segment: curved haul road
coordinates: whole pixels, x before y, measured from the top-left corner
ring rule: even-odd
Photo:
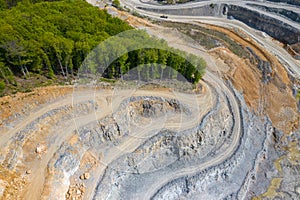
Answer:
[[[277,44],[267,40],[263,37],[257,34],[257,31],[241,22],[236,20],[229,20],[224,18],[212,17],[173,15],[168,15],[168,19],[164,19],[167,20],[177,22],[183,22],[187,23],[196,22],[202,22],[214,25],[218,25],[220,26],[238,28],[245,32],[271,53],[276,56],[280,60],[283,65],[290,73],[294,77],[298,79],[300,78],[300,68],[299,62],[294,59],[289,53]],[[272,13],[266,13],[256,8],[248,6],[247,4],[250,3],[276,8],[281,8],[295,12],[300,13],[300,8],[298,7],[286,4],[280,4],[280,5],[270,2],[243,1],[235,0],[216,0],[208,1],[190,2],[185,4],[169,5],[156,5],[144,3],[140,0],[121,0],[121,3],[127,7],[143,15],[151,18],[163,20],[160,17],[162,14],[141,9],[139,7],[145,8],[166,9],[164,10],[172,9],[176,9],[191,8],[209,5],[212,3],[221,3],[235,5],[243,7],[263,13],[273,18],[275,18],[292,26],[300,30],[300,25],[283,17],[277,15]]]
[[[178,171],[174,171],[174,173],[170,173],[163,177],[164,179],[156,182],[157,184],[150,187],[145,194],[144,197],[153,197],[156,192],[170,181],[183,176],[187,175],[191,175],[210,167],[215,166],[221,163],[229,158],[235,151],[238,147],[240,143],[240,139],[242,131],[242,124],[240,112],[240,107],[236,98],[232,92],[224,83],[221,79],[208,71],[207,70],[207,75],[206,79],[212,84],[220,89],[222,89],[224,93],[228,98],[231,105],[233,116],[234,121],[233,133],[232,131],[233,138],[232,143],[229,148],[217,155],[212,159],[197,166],[194,166],[187,169],[182,169]]]
[[[0,135],[1,141],[14,142],[13,137],[20,131],[24,130],[28,124],[30,124],[41,116],[50,111],[64,106],[84,102],[87,100],[96,100],[101,110],[74,119],[64,122],[68,126],[74,120],[75,124],[61,130],[57,130],[50,134],[54,134],[56,138],[54,142],[49,146],[47,151],[40,160],[34,161],[35,166],[28,166],[31,170],[35,172],[35,176],[31,180],[30,184],[26,188],[25,198],[30,199],[39,199],[45,183],[47,182],[46,173],[47,166],[53,156],[58,150],[62,143],[68,140],[76,129],[108,115],[112,112],[111,107],[106,105],[107,103],[106,97],[114,96],[116,104],[113,105],[118,107],[118,104],[129,95],[136,96],[161,96],[167,98],[177,98],[183,103],[194,106],[203,106],[203,109],[199,112],[194,112],[194,119],[181,124],[181,129],[186,129],[197,126],[202,117],[212,107],[212,94],[208,86],[206,86],[208,89],[205,95],[198,96],[190,96],[188,95],[179,97],[170,93],[155,91],[139,91],[133,94],[127,91],[120,91],[120,93],[113,95],[111,91],[96,91],[94,94],[89,91],[81,92],[77,92],[75,97],[70,96],[56,102],[50,104],[36,111],[27,117],[20,123],[15,126],[15,129],[12,129]],[[166,179],[158,184],[156,184],[147,191],[147,195],[151,196],[160,186],[172,179],[181,175],[186,174],[193,173],[219,163],[232,154],[239,142],[240,135],[241,131],[239,107],[234,95],[224,84],[219,78],[209,72],[205,75],[205,79],[209,80],[218,90],[223,92],[230,100],[236,122],[234,128],[232,145],[227,150],[216,156],[216,158],[194,168],[180,171],[175,174],[170,174],[168,179]],[[106,166],[113,161],[127,152],[132,152],[150,135],[146,134],[153,130],[153,125],[143,130],[138,130],[130,134],[132,136],[115,148],[110,149],[107,154],[101,162],[105,163],[106,165],[100,165],[96,174],[100,177],[104,172]],[[97,177],[95,177],[94,188],[87,188],[86,199],[91,199],[91,196],[97,185]],[[178,126],[178,124],[170,123],[163,124],[165,128],[173,128]],[[10,143],[1,143],[1,151]],[[156,128],[161,128],[161,124],[156,122],[157,126]],[[30,134],[24,137],[31,138]],[[195,99],[199,103],[195,104]]]
[[[213,159],[198,166],[180,170],[166,175],[163,180],[157,181],[155,185],[151,185],[145,194],[144,198],[152,197],[156,192],[170,181],[182,176],[194,174],[202,170],[218,164],[224,161],[231,156],[239,144],[239,140],[241,132],[241,118],[237,101],[231,91],[226,87],[221,79],[208,71],[207,73],[206,80],[214,85],[217,85],[225,90],[227,95],[229,94],[230,99],[236,124],[233,130],[234,138],[231,146],[225,151],[218,155]],[[207,17],[199,17],[168,15],[168,20],[176,22],[182,22],[189,23],[198,21],[221,26],[238,28],[245,32],[255,40],[259,44],[268,49],[270,53],[274,54],[288,71],[292,75],[296,78],[300,79],[300,72],[299,63],[289,55],[287,51],[280,47],[276,44],[258,35],[257,31],[238,21],[234,20],[228,20],[223,18]],[[121,2],[128,7],[143,15],[147,16],[151,18],[160,19],[161,14],[140,9],[139,7],[147,8],[166,9],[175,9],[190,8],[208,5],[212,3],[226,3],[241,6],[253,10],[263,12],[245,4],[247,3],[255,3],[251,1],[225,1],[221,0],[217,1],[204,1],[175,5],[161,6],[144,3],[138,0],[122,0]],[[299,29],[300,29],[300,25],[273,14],[262,12],[266,15],[278,19]],[[285,9],[300,13],[300,9],[289,5],[281,5],[280,8],[285,8]],[[271,7],[278,8],[277,4],[269,3],[254,2],[258,4]]]
[[[25,195],[27,199],[39,199],[44,187],[47,166],[53,156],[58,150],[64,141],[69,139],[73,131],[80,127],[111,114],[113,110],[108,106],[106,97],[115,96],[114,106],[119,105],[131,93],[125,92],[115,95],[110,91],[96,91],[95,94],[100,108],[100,112],[91,113],[74,120],[75,124],[63,130],[60,130],[52,134],[59,136],[55,144],[51,144],[41,161],[36,161],[37,165],[32,169],[36,171],[36,176],[33,177],[31,182]],[[202,170],[219,164],[230,157],[239,145],[240,137],[243,131],[241,124],[243,120],[240,111],[240,107],[235,95],[222,79],[209,71],[206,72],[204,79],[224,94],[229,100],[235,122],[232,135],[233,135],[232,143],[229,148],[217,155],[212,159],[198,166],[180,170],[166,176],[154,185],[151,185],[142,198],[149,198],[155,194],[161,187],[172,180],[182,176],[196,173]],[[231,27],[238,27],[254,38],[257,42],[267,48],[279,58],[284,65],[295,77],[299,77],[300,71],[297,63],[285,50],[257,35],[255,31],[242,23],[234,20],[227,20],[222,18],[204,17],[187,17],[183,16],[169,15],[168,20],[183,22],[199,21],[203,22]],[[25,129],[27,125],[33,122],[39,117],[48,112],[54,109],[68,105],[73,105],[76,103],[88,100],[95,100],[91,93],[78,92],[75,99],[71,96],[67,97],[62,100],[49,104],[33,113],[26,118],[12,129],[6,131],[0,134],[0,147],[1,151],[8,147],[17,133]],[[146,134],[154,127],[148,127],[144,130],[138,130],[132,133],[130,138],[122,143],[116,148],[112,148],[101,162],[107,165],[101,165],[97,169],[97,173],[98,177],[94,177],[93,187],[87,189],[85,196],[86,199],[92,199],[99,180],[104,171],[106,166],[127,152],[132,152],[143,142],[145,137],[150,137]],[[201,119],[206,111],[210,109],[212,105],[208,103],[212,100],[212,92],[207,89],[207,94],[196,98],[198,105],[206,105],[206,108],[195,116],[194,120],[181,124],[181,129],[186,129],[195,126]],[[148,12],[138,9],[139,6],[151,8],[155,7],[162,8],[163,6],[150,5],[136,0],[121,0],[123,4],[130,8],[135,10],[144,15],[154,18],[160,18],[160,14]],[[208,5],[211,3],[218,3],[245,4],[246,2],[238,3],[241,1],[228,1],[220,0],[218,1],[204,1],[185,4],[168,6],[168,8],[188,8],[198,6]],[[162,92],[150,92],[140,91],[133,96],[160,96],[168,98],[174,98],[173,95]],[[171,122],[164,124],[166,128],[175,128],[178,124]],[[182,102],[189,104],[194,100],[188,98],[182,98]],[[290,9],[291,6],[284,5],[285,9]],[[259,3],[263,5],[272,5],[269,3]],[[214,62],[209,61],[209,65],[215,65]],[[159,122],[156,128],[161,128]],[[71,120],[65,124],[70,124]]]

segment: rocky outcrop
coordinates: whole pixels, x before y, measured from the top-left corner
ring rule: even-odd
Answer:
[[[300,1],[298,0],[268,0],[268,1],[281,3],[285,3],[293,5],[297,5],[300,6]]]
[[[246,4],[253,7],[258,8],[265,11],[273,13],[278,15],[289,19],[296,22],[300,23],[300,13],[295,12],[291,10],[287,10],[282,8],[276,8],[270,7],[254,4]]]
[[[194,7],[192,8],[174,9],[164,9],[148,8],[138,7],[139,9],[146,10],[154,12],[161,13],[168,15],[174,15],[193,16],[214,16],[218,17],[219,16],[223,16],[224,12],[226,13],[226,7],[224,10],[224,5],[218,4],[210,4],[210,5]]]
[[[232,5],[227,6],[229,7],[227,15],[229,18],[232,17],[237,20],[241,21],[250,26],[256,29],[264,32],[276,39],[284,43],[285,44],[292,44],[297,43],[300,36],[300,34],[299,30],[281,21],[267,16],[258,12],[250,10],[246,8],[238,6]]]
[[[271,80],[272,70],[271,66],[269,62],[263,60],[256,54],[255,53],[250,47],[246,47],[248,51],[249,51],[256,61],[257,63],[257,68],[261,71],[262,75],[262,81],[263,83],[267,83]]]
[[[293,44],[297,43],[300,37],[300,31],[296,28],[290,25],[272,17],[267,16],[257,11],[251,10],[247,8],[241,6],[226,4],[212,4],[204,6],[188,8],[178,9],[173,8],[168,9],[148,8],[138,7],[138,9],[154,12],[160,13],[166,15],[171,15],[194,16],[207,16],[222,17],[226,16],[230,19],[235,19],[240,21],[256,29],[264,32],[276,39],[286,44]],[[288,11],[283,9],[279,10],[275,10],[271,8],[265,8],[269,12],[275,12],[286,17],[288,17],[295,21],[299,21],[299,16],[297,13]]]

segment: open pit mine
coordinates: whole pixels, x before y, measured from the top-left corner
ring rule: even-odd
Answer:
[[[157,199],[216,200],[271,199],[294,200],[300,199],[300,138],[299,117],[300,61],[300,22],[300,12],[299,1],[231,1],[227,0],[209,1],[158,1],[122,0],[117,8],[103,5],[111,3],[104,1],[90,1],[89,3],[97,7],[104,7],[110,15],[120,18],[136,29],[142,29],[148,34],[164,40],[171,47],[203,58],[207,64],[205,74],[199,82],[186,84],[170,79],[145,81],[138,79],[129,81],[122,77],[112,82],[99,81],[99,77],[92,81],[83,81],[79,78],[70,85],[39,87],[29,92],[12,94],[0,98],[0,196],[4,199],[24,199],[28,200],[43,199],[59,199],[77,200],[82,199],[113,200],[118,199],[126,200]]]

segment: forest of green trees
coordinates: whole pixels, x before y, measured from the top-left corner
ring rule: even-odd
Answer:
[[[206,63],[204,60],[197,57],[193,55],[187,55],[182,52],[171,49],[163,49],[152,48],[148,49],[141,49],[129,52],[113,62],[111,64],[103,73],[104,76],[110,78],[123,78],[124,73],[128,80],[140,80],[144,81],[155,80],[169,80],[174,79],[182,81],[187,81],[193,83],[197,83],[202,77],[205,71]]]
[[[17,91],[18,87],[23,86],[20,82],[21,79],[29,80],[38,75],[46,78],[52,80],[58,77],[66,79],[76,76],[77,72],[85,58],[98,44],[113,35],[132,29],[129,25],[117,18],[111,16],[105,11],[94,7],[82,0],[69,0],[40,2],[42,0],[25,0],[21,1],[15,0],[0,0],[0,96],[9,91]],[[154,63],[158,63],[170,66],[186,77],[191,82],[197,82],[203,74],[206,66],[204,60],[191,56],[191,60],[196,60],[197,66],[192,63],[186,61],[175,53],[171,53],[167,50],[153,49],[141,49],[132,51],[121,56],[112,62],[109,67],[103,74],[106,78],[118,78],[131,69],[141,64]],[[155,76],[162,76],[164,66],[156,70]],[[147,40],[155,42],[157,40],[147,35]],[[156,65],[150,67],[153,73]],[[174,78],[174,74],[171,76],[169,72],[169,78]]]
[[[130,30],[109,38],[100,44],[90,53],[80,69],[78,73],[87,74],[85,73],[103,76],[107,78],[119,78],[129,80],[149,81],[150,80],[169,80],[174,79],[196,83],[200,80],[204,73],[206,66],[206,62],[201,58],[170,47],[167,45],[166,41],[151,37],[144,31],[137,30]]]

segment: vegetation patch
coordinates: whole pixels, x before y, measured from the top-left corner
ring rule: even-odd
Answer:
[[[0,80],[4,89],[0,89],[0,95],[6,94],[19,91],[27,91],[27,87],[34,87],[50,83],[69,82],[76,77],[78,70],[89,53],[99,44],[111,36],[115,35],[124,31],[132,29],[128,24],[117,18],[110,16],[106,11],[96,8],[84,1],[78,0],[70,1],[67,0],[63,1],[31,3],[27,1],[19,2],[14,8],[12,3],[1,7],[0,16]],[[136,65],[147,64],[150,62],[157,62],[161,64],[165,64],[176,65],[175,60],[176,56],[157,50],[145,49],[141,51],[131,52],[113,61],[107,71],[103,74],[104,78],[119,78],[125,73]],[[191,70],[179,71],[184,74],[190,82],[197,82],[203,74],[206,65],[204,61],[201,61],[201,69],[197,72],[195,67],[186,63],[184,67]],[[145,34],[144,39],[151,43],[161,42]],[[120,48],[120,44],[115,44],[111,51]],[[114,1],[115,6],[118,6],[118,1]],[[102,67],[98,65],[90,68],[97,68]],[[163,73],[160,68],[156,73]],[[183,70],[183,64],[182,65],[178,70]],[[163,46],[168,47],[164,42]]]
[[[11,90],[18,90],[21,84],[16,77],[20,77],[23,81],[27,79],[37,83],[39,79],[31,78],[40,75],[50,80],[60,79],[65,80],[73,77],[84,59],[91,50],[98,44],[110,36],[132,28],[117,18],[112,17],[104,11],[98,9],[84,1],[75,0],[73,1],[43,2],[33,4],[25,1],[10,9],[5,9],[0,12],[0,77],[10,89],[8,89],[7,94]]]

